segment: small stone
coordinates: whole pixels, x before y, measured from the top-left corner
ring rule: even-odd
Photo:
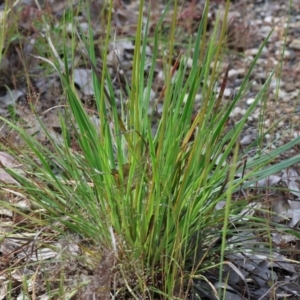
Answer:
[[[284,86],[284,87],[286,91],[287,92],[291,92],[295,90],[296,88],[295,83],[291,82],[290,83],[286,83]]]
[[[287,103],[291,101],[292,99],[289,95],[288,97],[284,97],[282,100],[283,102]]]
[[[271,16],[267,16],[264,18],[264,22],[268,23],[272,23],[273,21],[273,17]]]
[[[291,29],[292,28],[299,28],[300,26],[300,21],[298,21],[291,23],[290,21],[288,24]],[[300,19],[300,15],[297,15],[295,19],[297,20],[298,19],[299,20]]]
[[[250,135],[246,135],[241,139],[240,144],[243,145],[248,145],[252,143],[253,141],[253,137]]]
[[[274,96],[275,94],[275,99],[281,98],[279,99],[285,99],[287,97],[287,93],[283,90],[282,89],[278,89],[277,91],[276,87],[273,91]]]
[[[298,138],[300,136],[299,132],[293,132],[293,136],[294,138]]]
[[[278,124],[279,127],[283,127],[284,125],[284,121],[280,121]]]
[[[247,105],[251,106],[250,105],[255,101],[255,98],[250,98],[246,101]]]
[[[295,39],[290,43],[289,47],[292,49],[296,50],[300,50],[300,39]]]
[[[249,49],[245,51],[246,56],[255,56],[259,53],[259,49],[257,48],[253,48],[255,49]]]
[[[24,93],[24,92],[20,90],[10,90],[9,92],[7,91],[5,95],[1,97],[0,98],[0,104],[1,106],[6,107],[10,105],[15,105],[15,104],[19,97],[20,97],[25,94]]]
[[[285,44],[282,40],[278,40],[280,41],[275,41],[274,44],[275,49],[276,48],[280,48],[286,45]]]
[[[230,114],[230,117],[234,117],[242,113],[242,109],[239,107],[235,107]]]
[[[272,79],[270,84],[270,88],[275,89],[276,89],[278,85],[281,86],[283,86],[283,82],[281,80],[280,82],[276,79]]]
[[[189,57],[188,57],[186,61],[187,66],[188,68],[192,68],[193,66],[193,59]]]
[[[260,116],[260,112],[256,112],[254,113],[253,114],[253,118],[256,120],[258,120]]]
[[[259,68],[257,72],[255,77],[257,78],[254,80],[254,83],[257,83],[258,82],[257,79],[261,79],[265,81],[266,80],[266,76],[265,71],[263,67]]]
[[[262,26],[260,29],[260,34],[263,38],[267,38],[267,37],[270,33],[272,31],[272,27],[270,26]],[[269,39],[269,41],[272,40],[272,35]]]
[[[229,88],[225,88],[224,91],[224,96],[226,97],[230,97],[231,93],[232,95],[232,90]]]
[[[160,70],[157,75],[157,78],[160,79],[164,79],[164,74],[163,70]]]
[[[158,103],[157,106],[157,112],[160,114],[162,114],[163,110],[163,104],[162,103]]]
[[[149,98],[150,103],[154,103],[156,94],[153,90],[154,89],[150,89],[150,96],[149,94],[150,100]],[[144,98],[145,98],[147,97],[149,92],[149,88],[147,87],[145,88],[144,89]]]
[[[200,103],[202,99],[202,95],[201,94],[197,94],[195,97],[195,103]]]
[[[262,89],[262,85],[260,84],[253,84],[252,87],[251,86],[253,92],[258,92]]]
[[[257,20],[253,20],[253,24],[256,25],[262,25],[262,23],[263,23],[261,19]]]
[[[271,122],[270,119],[268,119],[264,121],[264,125],[267,129],[269,127]]]
[[[233,69],[229,70],[228,75],[229,78],[234,77],[240,75],[244,75],[245,73],[245,69],[241,68],[242,69]]]
[[[289,50],[285,49],[284,52],[284,54],[282,50],[277,50],[276,49],[275,54],[277,57],[281,57],[283,53],[283,58],[290,58],[292,56],[292,52]]]
[[[225,88],[223,94],[223,96],[228,97],[230,97],[232,94],[232,89],[230,88]],[[216,90],[217,90],[217,93],[220,93],[221,89],[219,86]]]

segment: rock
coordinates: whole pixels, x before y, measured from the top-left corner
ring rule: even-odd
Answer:
[[[253,48],[255,49],[249,49],[245,51],[245,54],[248,56],[255,56],[259,53],[259,49],[257,48]]]
[[[239,107],[235,107],[230,114],[230,117],[234,117],[238,115],[242,114],[242,109]]]
[[[224,91],[223,96],[226,97],[230,97],[232,94],[232,89],[230,88],[225,88]],[[218,87],[216,89],[217,93],[220,93],[221,89],[222,88]]]
[[[271,16],[267,16],[264,18],[264,22],[267,23],[272,23],[273,21],[273,17]]]
[[[252,143],[254,141],[254,137],[251,135],[246,135],[240,140],[240,144],[244,146],[244,145],[248,145]]]
[[[4,96],[0,97],[0,109],[3,108],[5,108],[10,105],[15,105],[17,99],[23,95],[24,95],[24,92],[20,90],[7,90]]]
[[[278,57],[281,57],[282,55],[283,54],[283,57],[286,58],[291,58],[292,56],[292,51],[286,49],[285,48],[284,53],[283,52],[281,49],[279,49],[275,51],[275,55]]]
[[[297,88],[296,87],[295,83],[291,82],[290,83],[286,83],[284,87],[287,93],[288,91],[288,93],[293,91]]]
[[[289,48],[296,50],[300,50],[300,39],[295,39],[290,43]]]
[[[251,106],[250,105],[255,101],[255,98],[250,98],[246,101],[247,105]]]
[[[262,84],[255,83],[257,84],[253,84],[251,89],[252,91],[257,93],[258,92],[262,89]]]
[[[277,97],[278,95],[278,98],[283,99],[285,99],[287,95],[286,91],[285,91],[281,89],[280,88],[277,92],[276,88],[273,92]]]
[[[240,75],[244,75],[245,73],[245,69],[243,68],[239,68],[241,69],[233,69],[229,70],[228,75],[229,78],[234,77]]]

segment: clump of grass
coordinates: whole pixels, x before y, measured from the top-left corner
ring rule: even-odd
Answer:
[[[193,280],[204,276],[205,272],[213,267],[220,266],[219,282],[224,280],[222,271],[227,237],[234,234],[228,222],[233,219],[236,227],[246,222],[239,214],[247,205],[247,199],[233,200],[233,194],[299,160],[299,156],[284,163],[269,166],[270,161],[279,154],[293,146],[295,141],[270,153],[244,158],[247,153],[239,151],[239,135],[248,117],[262,99],[270,81],[272,73],[241,121],[232,130],[227,130],[226,123],[232,110],[237,104],[249,85],[249,76],[267,40],[262,45],[234,99],[227,105],[221,107],[222,91],[217,96],[215,92],[215,85],[220,73],[218,67],[224,52],[224,43],[220,42],[226,38],[226,22],[223,22],[220,36],[218,30],[218,23],[208,39],[206,32],[208,8],[206,4],[195,41],[191,41],[186,53],[177,59],[177,70],[171,68],[177,16],[177,1],[174,1],[172,25],[169,35],[169,52],[163,59],[166,63],[165,87],[161,95],[164,105],[157,131],[153,134],[148,109],[150,105],[150,91],[153,81],[155,64],[160,54],[158,49],[159,31],[164,15],[157,25],[154,41],[153,53],[149,75],[145,79],[144,68],[147,61],[146,53],[148,22],[143,29],[143,1],[141,1],[135,43],[132,78],[127,88],[129,95],[127,113],[120,115],[117,105],[112,83],[106,67],[106,55],[109,43],[112,6],[111,0],[106,39],[103,44],[103,68],[101,74],[97,73],[92,31],[91,26],[87,37],[74,33],[72,47],[64,46],[64,61],[61,61],[48,31],[47,37],[52,55],[52,61],[44,58],[59,74],[66,93],[72,131],[75,137],[74,144],[70,142],[69,127],[62,116],[61,123],[63,142],[58,145],[44,127],[52,146],[51,151],[21,129],[10,123],[21,135],[32,153],[22,158],[22,164],[27,176],[10,171],[20,184],[17,190],[43,210],[43,217],[55,230],[63,235],[65,230],[76,233],[100,249],[104,257],[109,257],[109,266],[113,269],[112,286],[105,286],[115,295],[130,295],[137,299],[153,298],[172,299],[186,299],[193,286]],[[81,43],[85,47],[87,59],[94,71],[93,80],[97,110],[95,123],[85,110],[76,92],[70,73],[68,57],[73,57],[78,36],[82,37]],[[201,109],[193,116],[195,97],[201,89],[202,100]],[[187,58],[192,53],[193,66],[186,80]],[[223,208],[216,210],[217,205],[225,200]],[[95,267],[95,273],[101,273],[101,266]],[[256,219],[260,226],[264,226],[264,220]],[[227,0],[225,19],[230,6]]]

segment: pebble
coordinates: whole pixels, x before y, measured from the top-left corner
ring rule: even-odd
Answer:
[[[224,94],[222,94],[226,97],[230,97],[232,93],[232,89],[228,88],[225,88],[224,90]]]
[[[270,119],[266,119],[268,120],[263,121],[264,127],[269,127],[271,123]]]
[[[264,87],[260,84],[256,83],[252,85],[251,89],[252,91],[257,93],[257,92],[261,91],[262,87]]]
[[[243,68],[239,68],[241,69],[233,69],[229,70],[228,75],[229,78],[234,77],[240,75],[244,75],[245,73],[245,69]]]
[[[280,81],[274,78],[271,80],[270,87],[270,88],[274,89],[276,92],[276,90],[278,86],[280,87],[284,85],[283,81],[281,79]]]
[[[201,102],[202,98],[202,95],[201,94],[197,94],[195,97],[195,101],[196,103]]]
[[[7,92],[6,91],[5,95],[0,97],[0,102],[1,108],[4,107],[8,107],[6,106],[13,105],[13,107],[20,96],[24,95],[24,92],[20,90],[11,90]]]
[[[285,49],[283,53],[283,50],[277,50],[275,51],[275,55],[278,57],[282,57],[282,53],[283,55],[283,57],[286,58],[290,58],[292,56],[292,52],[289,50]]]
[[[226,87],[223,92],[223,96],[226,97],[230,97],[232,95],[233,91],[231,88],[228,88]],[[219,94],[221,90],[221,89],[220,87],[216,87],[216,92]]]
[[[288,93],[293,92],[296,88],[294,83],[286,83],[284,87],[285,89]]]
[[[189,57],[186,59],[186,63],[188,67],[188,68],[192,68],[193,64],[193,59]]]
[[[290,43],[289,48],[296,50],[300,50],[300,39],[295,39]]]
[[[300,26],[300,21],[295,21],[297,22],[293,22],[290,24],[288,24],[290,28],[299,28]],[[300,15],[299,15],[295,17],[297,18],[295,19],[300,19]]]
[[[285,98],[287,94],[284,90],[280,89],[277,91],[275,88],[273,92],[273,93],[280,98],[283,99]]]
[[[251,106],[250,105],[255,101],[255,98],[250,98],[246,101],[247,105]]]
[[[254,139],[253,138],[251,135],[246,135],[240,140],[240,144],[243,145],[248,145],[252,143]]]
[[[245,51],[245,55],[250,56],[255,56],[259,53],[259,49],[257,48],[253,48],[255,49],[249,49]]]
[[[290,102],[292,99],[292,97],[288,96],[287,96],[282,99],[281,100],[286,103]]]
[[[231,111],[230,116],[230,117],[234,117],[233,118],[237,116],[242,114],[242,108],[241,108],[237,106],[238,107],[233,107],[235,108]]]
[[[264,38],[264,39],[268,37],[268,36],[272,30],[272,26],[262,26],[259,31],[259,35]],[[271,34],[271,38],[270,36],[269,41],[272,40],[273,36]]]
[[[264,22],[268,23],[272,23],[273,21],[273,17],[271,16],[267,16],[264,18]]]
[[[163,110],[163,104],[162,103],[158,103],[157,106],[157,112],[160,114],[162,114]]]

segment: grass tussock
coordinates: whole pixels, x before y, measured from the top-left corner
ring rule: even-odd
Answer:
[[[168,4],[155,28],[152,57],[147,56],[147,37],[151,12],[149,8],[148,22],[144,22],[143,9],[144,1],[140,1],[140,9],[137,22],[131,78],[126,83],[126,99],[121,100],[121,108],[117,104],[117,99],[107,65],[107,56],[111,35],[112,11],[113,0],[107,8],[107,32],[102,41],[102,69],[98,69],[91,23],[86,33],[76,23],[71,34],[62,29],[62,38],[59,45],[54,31],[46,30],[45,37],[49,58],[38,54],[34,57],[58,73],[63,86],[65,99],[64,112],[60,115],[61,139],[58,143],[40,120],[40,124],[49,142],[46,147],[19,126],[2,118],[7,123],[19,134],[26,144],[26,153],[10,149],[21,165],[21,170],[10,169],[6,170],[19,184],[9,186],[9,191],[26,199],[33,205],[29,214],[16,209],[27,221],[23,222],[22,230],[34,232],[36,225],[38,230],[61,236],[72,234],[80,238],[82,260],[90,263],[93,274],[92,279],[78,290],[73,287],[72,293],[63,285],[49,286],[48,293],[57,293],[61,296],[70,293],[84,300],[93,295],[98,299],[110,299],[112,294],[118,299],[129,297],[137,299],[187,299],[191,293],[197,294],[194,281],[200,279],[212,285],[212,278],[207,276],[211,270],[218,271],[213,280],[225,282],[224,265],[231,264],[223,257],[230,246],[229,240],[237,231],[263,227],[269,230],[265,219],[249,215],[246,219],[242,213],[249,203],[248,189],[260,180],[298,161],[299,157],[275,164],[270,164],[273,159],[300,141],[296,140],[269,153],[260,148],[257,155],[247,155],[247,149],[240,149],[239,136],[247,119],[259,103],[263,103],[274,69],[241,120],[231,129],[227,126],[230,114],[249,87],[251,73],[269,36],[262,44],[246,75],[240,88],[231,101],[224,104],[222,99],[230,66],[225,74],[221,71],[220,65],[226,56],[227,23],[217,21],[210,35],[206,33],[209,4],[206,5],[195,37],[190,39],[185,53],[174,55],[178,8],[177,1]],[[93,72],[92,79],[96,107],[92,114],[87,111],[79,98],[72,75],[74,68],[72,61],[79,46],[82,50],[87,64]],[[165,73],[164,85],[151,113],[151,90],[157,61],[163,62]],[[174,12],[168,34],[168,51],[161,53],[159,45],[164,33],[161,29],[169,9]],[[157,128],[153,129],[152,122],[157,106],[163,102],[163,109]],[[202,98],[201,108],[194,112],[195,97],[200,93]],[[219,93],[214,92],[216,83],[220,76],[224,77]],[[66,25],[73,16],[69,13],[61,24]],[[214,289],[217,298],[222,300],[222,290]],[[230,1],[226,1],[225,20],[227,17]],[[191,55],[192,67],[187,75],[187,68]],[[146,65],[151,65],[148,74],[144,72]]]

